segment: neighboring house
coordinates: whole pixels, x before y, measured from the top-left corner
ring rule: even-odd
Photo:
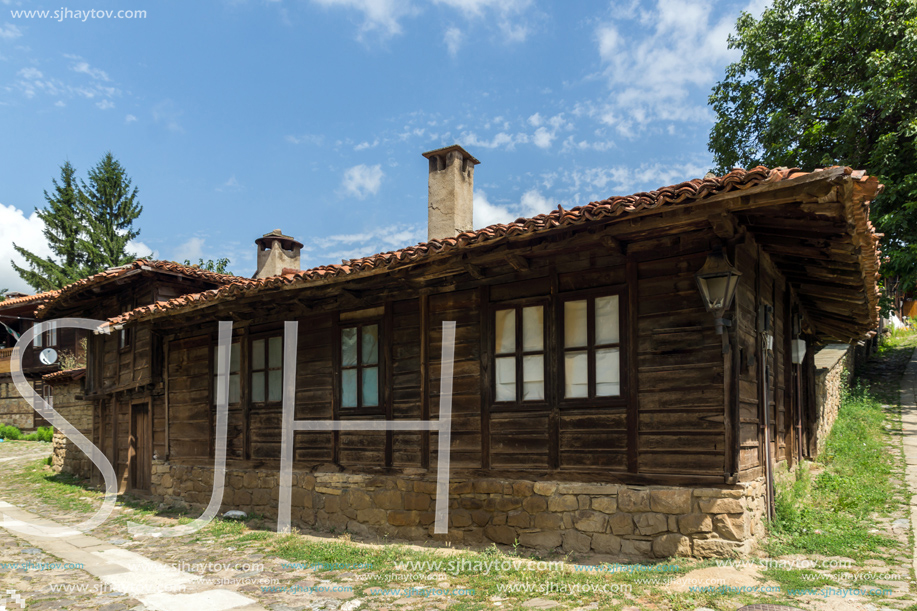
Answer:
[[[15,388],[10,372],[11,366],[12,349],[22,334],[36,324],[36,309],[53,297],[55,292],[32,295],[17,295],[0,303],[0,423],[14,426],[25,432],[31,432],[40,426],[48,426],[47,422],[37,414]],[[69,329],[58,329],[51,323],[22,355],[22,370],[29,384],[38,395],[51,396],[42,381],[42,375],[60,370],[62,355],[76,359],[82,357],[83,349],[79,341],[85,334]]]
[[[163,345],[160,337],[151,331],[151,325],[142,325],[113,333],[91,336],[85,365],[88,375],[80,367],[47,377],[46,382],[61,399],[59,412],[111,457],[118,477],[120,491],[127,490],[129,480],[142,484],[144,477],[149,478],[151,454],[137,449],[136,439],[164,441],[164,422],[153,415],[161,412],[164,393],[162,381]],[[201,292],[235,282],[251,282],[246,279],[212,272],[171,262],[139,260],[130,264],[110,269],[73,283],[57,291],[38,308],[35,315],[43,321],[74,317],[101,320],[143,306],[172,299],[184,294]],[[63,442],[60,436],[55,442],[55,462],[59,465],[75,464],[89,470],[89,464],[71,442]],[[96,469],[89,472],[78,470],[78,474],[99,477]]]
[[[772,469],[814,453],[813,345],[830,341],[849,342],[870,336],[878,322],[878,238],[868,220],[868,205],[880,188],[876,179],[840,166],[813,172],[759,167],[550,213],[472,231],[473,156],[456,146],[429,152],[429,241],[409,248],[302,271],[295,269],[301,244],[277,231],[258,239],[259,273],[195,294],[151,302],[110,317],[111,336],[97,335],[90,344],[86,394],[96,402],[94,440],[118,467],[124,487],[168,502],[204,506],[210,500],[215,446],[215,347],[218,321],[233,321],[229,382],[228,469],[223,507],[276,516],[281,432],[284,321],[297,321],[295,420],[437,420],[443,322],[457,323],[452,398],[450,533],[433,535],[438,435],[433,432],[297,432],[294,439],[293,526],[469,544],[496,543],[642,557],[688,554],[711,556],[748,551],[763,532]],[[70,311],[51,302],[40,317],[89,314],[75,304]],[[119,351],[125,333],[147,351]]]

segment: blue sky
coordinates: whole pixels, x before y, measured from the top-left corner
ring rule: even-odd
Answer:
[[[689,0],[638,3],[554,2],[543,0],[271,0],[59,3],[0,0],[0,288],[28,290],[11,268],[12,241],[42,253],[41,221],[33,214],[65,159],[82,175],[110,149],[140,188],[139,252],[167,259],[230,257],[232,271],[242,276],[254,273],[255,238],[278,227],[305,243],[304,267],[410,245],[426,239],[427,168],[422,152],[458,142],[483,162],[475,172],[475,227],[666,185],[703,175],[712,166],[706,143],[713,118],[706,106],[707,95],[736,53],[727,49],[727,39],[741,10],[760,13],[762,3]],[[69,16],[90,11],[146,10],[144,19]],[[14,10],[71,10],[64,20],[16,17]]]

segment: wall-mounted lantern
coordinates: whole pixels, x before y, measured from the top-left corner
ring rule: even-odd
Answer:
[[[731,321],[723,317],[724,312],[729,309],[734,298],[739,278],[741,274],[735,267],[730,264],[721,248],[717,247],[708,257],[704,265],[695,275],[700,293],[703,299],[705,307],[708,312],[714,312],[716,317],[715,321],[717,334],[723,335],[726,326],[731,326]],[[724,336],[724,355],[728,350],[728,342]]]

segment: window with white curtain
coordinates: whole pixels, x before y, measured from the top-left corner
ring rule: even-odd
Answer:
[[[562,323],[563,327],[563,399],[588,399],[621,396],[620,333],[620,299],[618,295],[608,295],[563,301]]]
[[[231,343],[229,368],[228,369],[229,380],[228,403],[233,404],[239,403],[241,399],[241,344],[238,340]],[[213,347],[213,381],[214,385],[213,398],[213,403],[216,404],[217,398],[216,386],[218,375],[217,346]]]
[[[542,304],[496,309],[494,318],[495,342],[495,379],[494,398],[496,402],[517,403],[542,401],[546,400],[545,367],[545,308]]]

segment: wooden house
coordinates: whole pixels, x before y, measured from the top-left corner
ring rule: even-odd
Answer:
[[[31,432],[41,426],[48,426],[47,422],[37,414],[16,389],[10,372],[13,348],[21,335],[37,324],[36,309],[53,297],[54,293],[41,293],[33,295],[17,295],[0,302],[0,423],[14,426],[25,432]],[[84,350],[79,340],[86,336],[71,329],[58,329],[52,324],[38,336],[35,342],[23,353],[21,365],[28,384],[40,396],[49,396],[50,389],[45,386],[42,380],[43,375],[59,371],[61,367],[61,354],[76,359],[82,358]]]
[[[785,168],[741,170],[626,197],[613,198],[474,231],[471,226],[473,172],[478,161],[458,146],[430,152],[430,240],[417,246],[306,270],[291,268],[138,307],[109,319],[115,334],[92,343],[89,378],[100,406],[95,440],[130,476],[130,486],[170,502],[202,506],[210,501],[215,443],[214,359],[218,321],[233,321],[229,382],[228,469],[223,507],[277,515],[282,405],[283,323],[297,320],[295,420],[436,420],[438,415],[443,322],[456,321],[452,406],[449,534],[433,534],[437,434],[429,431],[297,432],[294,438],[293,524],[304,527],[476,544],[494,542],[539,548],[645,557],[684,554],[713,556],[751,549],[761,532],[768,501],[768,476],[779,462],[794,463],[811,452],[806,439],[816,415],[811,395],[812,347],[827,340],[848,342],[868,336],[878,321],[878,238],[868,220],[868,205],[880,188],[876,179],[842,166],[808,172]],[[114,344],[121,333],[159,338],[161,348],[142,357],[122,355]],[[299,243],[277,232],[259,239],[259,248],[297,259]],[[144,440],[155,458],[133,464],[127,440]],[[150,411],[152,427],[134,416],[137,402]]]
[[[45,376],[45,383],[64,399],[60,413],[105,452],[112,462],[119,480],[119,491],[124,492],[129,487],[148,488],[154,438],[161,447],[165,432],[163,420],[153,416],[163,410],[162,343],[147,323],[117,332],[89,337],[87,355],[79,368]],[[138,260],[130,264],[109,269],[71,284],[53,293],[36,311],[36,316],[47,325],[73,317],[103,320],[135,308],[172,299],[183,294],[201,292],[242,279],[171,262]],[[99,476],[98,470],[88,474],[89,465],[74,445],[55,447],[56,460],[63,464],[81,464],[81,475]]]

